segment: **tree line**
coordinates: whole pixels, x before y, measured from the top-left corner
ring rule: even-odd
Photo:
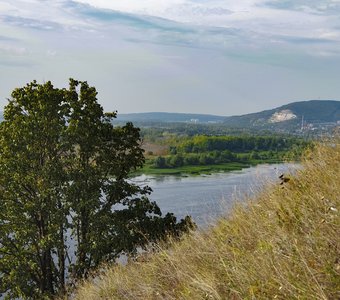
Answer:
[[[256,160],[263,160],[274,159],[281,160],[289,153],[296,157],[310,144],[302,139],[291,137],[263,136],[252,137],[252,136],[213,136],[199,135],[192,137],[184,138],[174,146],[169,146],[169,156],[159,156],[154,159],[153,165],[157,168],[172,168],[190,165],[210,165],[234,162],[248,162]]]
[[[308,143],[299,138],[278,136],[213,136],[197,135],[179,144],[177,148],[182,152],[187,153],[197,153],[211,151],[219,151],[228,150],[234,152],[265,151],[283,151],[291,149],[293,146],[298,147],[305,147]]]

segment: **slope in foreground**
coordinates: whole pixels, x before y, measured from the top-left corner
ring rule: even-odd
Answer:
[[[340,189],[339,185],[340,171],[340,145],[338,141],[331,144],[318,146],[305,157],[304,168],[294,178],[282,185],[277,184],[266,189],[246,207],[240,205],[227,217],[219,221],[218,225],[207,231],[194,233],[179,243],[174,243],[168,250],[164,249],[157,253],[124,267],[118,266],[108,269],[98,278],[92,282],[84,283],[77,291],[76,299],[340,299]]]

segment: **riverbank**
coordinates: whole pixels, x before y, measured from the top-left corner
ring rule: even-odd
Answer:
[[[283,163],[281,164],[261,164],[234,171],[224,172],[226,171],[212,172],[207,174],[171,175],[142,175],[130,179],[139,186],[148,186],[152,188],[152,192],[150,196],[150,201],[155,201],[160,208],[163,214],[172,213],[180,220],[189,214],[200,229],[212,225],[229,211],[235,202],[241,202],[246,200],[250,195],[254,197],[256,193],[260,193],[263,187],[270,182],[280,183],[279,175],[294,173],[300,166],[299,164],[289,163]]]
[[[190,175],[209,174],[215,172],[227,172],[240,170],[261,164],[272,164],[281,163],[284,161],[276,159],[258,160],[249,160],[245,162],[232,162],[217,164],[195,165],[188,165],[179,167],[165,168],[155,168],[152,162],[147,162],[144,167],[134,172],[131,176],[137,176],[142,174],[149,175]]]
[[[117,266],[112,268],[108,266],[94,282],[88,282],[79,287],[75,299],[94,299],[256,299],[338,299],[340,287],[340,264],[339,260],[340,238],[340,188],[338,182],[340,175],[340,145],[337,143],[329,147],[323,146],[316,147],[311,155],[306,155],[302,168],[294,178],[287,178],[280,184],[273,185],[265,189],[254,199],[249,200],[249,205],[239,205],[227,216],[220,219],[217,225],[203,232],[197,232],[185,238],[179,243],[173,243],[169,248],[159,246],[158,253],[140,257],[136,262],[130,263],[125,267]]]

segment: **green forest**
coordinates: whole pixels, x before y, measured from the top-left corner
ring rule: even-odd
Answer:
[[[234,170],[261,163],[275,163],[290,160],[298,160],[303,151],[311,143],[298,137],[280,136],[275,135],[259,136],[242,135],[216,136],[204,135],[186,136],[186,137],[173,134],[166,139],[158,139],[158,143],[163,144],[163,155],[157,155],[151,151],[147,151],[147,157],[146,166],[141,170],[150,173],[172,173],[181,172],[196,173],[217,170]],[[157,139],[152,139],[157,144]],[[145,135],[146,141],[149,137]]]

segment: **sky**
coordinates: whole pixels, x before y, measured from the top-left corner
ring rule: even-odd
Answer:
[[[143,112],[174,112],[211,114],[228,116],[249,113],[277,107],[291,102],[315,99],[329,99],[340,100],[340,0],[135,0],[0,0],[0,111],[6,104],[13,89],[36,79],[39,83],[50,81],[57,87],[67,87],[69,78],[86,81],[98,90],[98,100],[107,112],[116,110],[120,113]]]

